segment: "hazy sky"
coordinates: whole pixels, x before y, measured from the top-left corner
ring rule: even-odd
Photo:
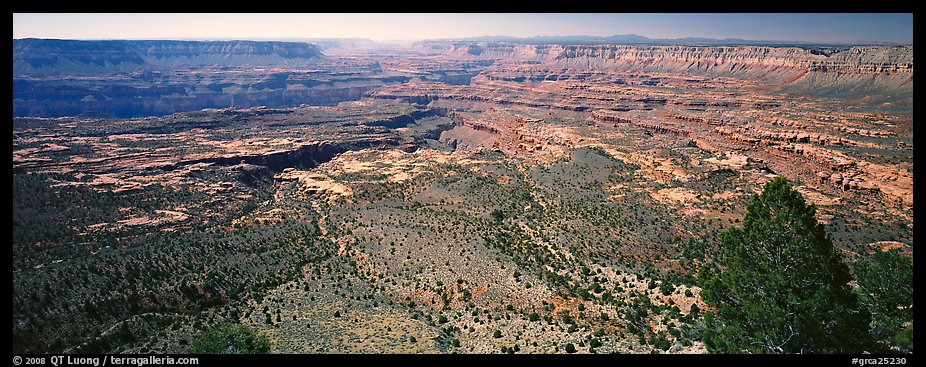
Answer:
[[[13,38],[120,39],[175,39],[198,38],[206,39],[329,38],[367,38],[375,40],[412,40],[436,38],[456,38],[491,35],[503,35],[523,37],[538,36],[638,34],[652,38],[704,37],[821,42],[886,42],[913,43],[913,14],[615,14],[611,13],[589,14],[420,14],[13,14]]]

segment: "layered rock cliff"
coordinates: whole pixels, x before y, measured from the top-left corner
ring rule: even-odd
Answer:
[[[112,73],[165,69],[182,66],[217,65],[225,66],[256,65],[270,66],[302,63],[323,56],[316,45],[307,43],[287,42],[231,41],[149,41],[113,40],[91,41],[42,39],[13,39],[13,57],[14,75],[41,74],[87,74]]]
[[[457,57],[533,60],[567,66],[601,68],[606,67],[632,69],[673,71],[714,70],[724,73],[740,73],[749,68],[792,69],[796,72],[807,71],[821,71],[851,73],[904,73],[913,71],[913,46],[857,46],[828,56],[810,50],[794,47],[742,46],[637,46],[615,45],[536,45],[503,43],[426,41],[415,44],[418,49]]]
[[[850,98],[858,98],[873,94],[912,95],[913,46],[861,46],[827,55],[796,47],[739,46],[731,47],[588,45],[539,45],[475,42],[447,42],[427,41],[415,45],[421,50],[457,57],[524,61],[543,64],[551,68],[588,69],[609,69],[627,71],[664,72],[717,77],[729,77],[758,81],[767,86],[776,87],[788,92],[835,93]]]

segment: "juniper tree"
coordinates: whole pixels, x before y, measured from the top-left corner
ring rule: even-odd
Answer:
[[[266,354],[270,353],[270,343],[268,338],[257,334],[248,326],[241,324],[226,324],[207,331],[194,340],[189,349],[189,353],[204,354]]]
[[[911,259],[899,253],[896,249],[886,251],[880,251],[876,253],[871,261],[856,262],[854,272],[856,276],[862,303],[866,305],[872,314],[872,323],[873,335],[876,340],[888,347],[893,346],[912,353],[913,292],[913,265]]]
[[[702,296],[710,311],[705,314],[706,328],[702,338],[709,351],[720,353],[858,353],[871,348],[869,329],[870,315],[859,303],[848,283],[852,280],[848,267],[816,218],[816,206],[806,204],[802,196],[781,176],[766,184],[761,194],[752,197],[741,227],[733,227],[720,234],[722,250],[719,267],[703,267],[699,279],[703,287]]]

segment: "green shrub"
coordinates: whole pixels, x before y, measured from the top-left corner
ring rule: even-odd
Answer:
[[[202,334],[193,342],[188,351],[189,353],[198,354],[266,354],[270,353],[270,343],[268,337],[258,335],[248,326],[240,324],[226,324],[207,331]]]

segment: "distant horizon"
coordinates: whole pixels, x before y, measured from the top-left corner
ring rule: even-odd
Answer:
[[[912,13],[837,14],[826,13],[808,14],[700,14],[576,14],[320,14],[50,14],[14,13],[13,18],[13,39],[33,38],[87,40],[251,40],[258,41],[316,39],[363,39],[381,43],[407,43],[430,40],[504,37],[527,38],[604,37],[634,35],[656,40],[670,39],[701,38],[719,40],[733,39],[759,43],[829,44],[861,45],[868,44],[912,44]]]
[[[384,46],[397,45],[409,45],[417,42],[432,41],[504,42],[521,43],[570,43],[566,39],[588,39],[638,36],[648,38],[647,41],[628,42],[624,41],[606,42],[584,41],[577,44],[607,44],[646,45],[728,46],[735,45],[786,46],[794,45],[807,46],[912,46],[912,43],[881,42],[818,42],[794,40],[765,40],[730,38],[687,37],[671,38],[652,38],[635,34],[616,34],[607,36],[570,35],[519,37],[503,35],[491,35],[457,38],[440,38],[397,40],[393,39],[375,40],[369,38],[353,37],[203,37],[138,38],[88,38],[84,39],[70,38],[43,38],[35,37],[13,38],[15,40],[33,39],[75,41],[185,41],[204,42],[215,41],[219,42],[236,41],[275,42],[303,42],[310,43],[314,41],[343,40],[366,41],[376,45]],[[709,40],[713,42],[706,44],[692,43],[685,43],[684,40]]]

